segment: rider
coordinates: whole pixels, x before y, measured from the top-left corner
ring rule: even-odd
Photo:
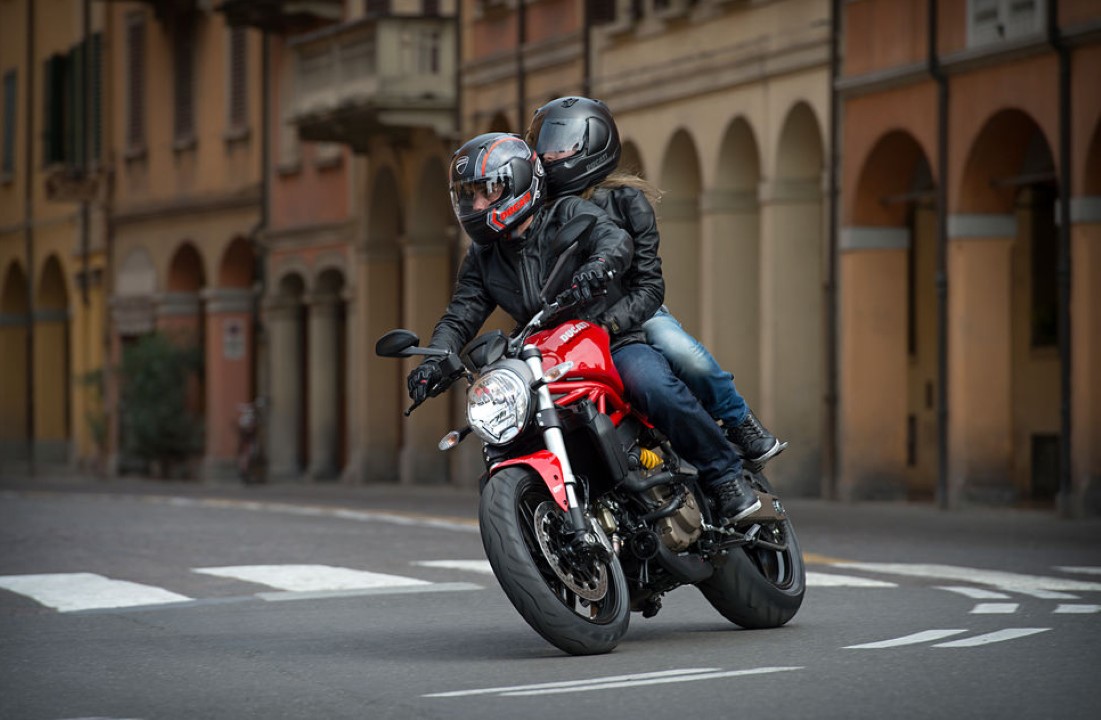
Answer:
[[[570,287],[576,299],[588,301],[579,317],[605,326],[610,305],[625,294],[621,278],[631,263],[632,238],[596,207],[579,197],[567,196],[547,205],[543,167],[534,151],[517,135],[490,132],[468,141],[454,153],[448,174],[455,215],[473,242],[463,261],[451,301],[433,332],[430,346],[456,352],[470,340],[498,304],[522,325],[543,307],[539,293],[564,247],[558,247],[558,232],[567,221],[580,214],[592,215],[595,222],[574,262]],[[760,501],[742,475],[740,457],[686,386],[676,377],[661,354],[645,342],[641,328],[621,326],[612,341],[612,357],[630,398],[668,438],[680,454],[699,470],[701,483],[718,497],[720,515],[736,521],[759,509]],[[431,357],[412,371],[407,380],[410,397],[417,403],[444,390],[448,380]]]
[[[682,327],[662,302],[664,292],[658,248],[659,236],[652,204],[660,195],[655,187],[636,175],[615,171],[622,151],[615,120],[603,101],[575,96],[555,99],[537,110],[525,137],[544,163],[550,198],[578,194],[602,208],[621,227],[630,233],[634,242],[633,263],[624,280],[630,290],[608,313],[607,329],[614,338],[622,327],[642,326],[648,342],[662,353],[676,374],[688,386],[715,420],[721,422],[727,437],[755,464],[765,463],[787,447],[761,424],[735,387],[732,374],[724,370],[706,348]]]

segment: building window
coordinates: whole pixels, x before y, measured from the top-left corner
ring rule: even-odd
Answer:
[[[1041,32],[1045,29],[1046,0],[968,0],[968,46],[973,47],[1015,38]]]
[[[417,73],[435,75],[440,73],[440,56],[441,36],[439,30],[427,30],[420,34],[418,45]]]
[[[243,27],[234,27],[229,29],[228,56],[228,125],[231,132],[239,133],[246,130],[248,123],[247,66],[247,55],[248,41],[247,30]]]
[[[181,18],[176,28],[174,38],[174,136],[177,148],[190,147],[195,138],[194,113],[194,26],[190,20]]]
[[[17,110],[16,81],[17,77],[15,69],[11,69],[4,73],[3,80],[3,127],[2,146],[0,160],[0,180],[9,181],[14,175],[14,163],[15,137]]]
[[[127,130],[126,138],[128,153],[139,152],[145,149],[146,141],[145,118],[145,67],[146,45],[145,19],[143,13],[130,13],[127,19],[127,87],[128,99],[126,124]]]

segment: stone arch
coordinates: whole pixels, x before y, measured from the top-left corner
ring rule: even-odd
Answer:
[[[825,364],[823,285],[826,229],[821,184],[825,155],[820,124],[809,104],[801,101],[790,108],[780,126],[772,176],[762,185],[761,246],[761,418],[791,441],[783,467],[776,470],[776,480],[795,494],[818,495],[821,491],[821,451]]]
[[[509,133],[514,132],[512,124],[507,115],[504,111],[498,111],[493,115],[488,124],[485,132],[502,132]]]
[[[61,262],[55,254],[50,254],[43,263],[36,289],[34,326],[34,387],[36,456],[49,462],[64,463],[68,461],[68,442],[71,435],[70,360],[70,342],[69,294]]]
[[[347,309],[345,298],[346,279],[343,264],[330,261],[327,265],[319,269],[307,300],[307,350],[304,358],[307,402],[305,408],[307,477],[316,480],[334,479],[347,462],[347,390],[348,356]]]
[[[646,177],[645,168],[641,154],[636,144],[632,141],[623,141],[621,156],[618,168],[624,172],[635,173],[643,177]]]
[[[760,265],[760,213],[758,193],[761,177],[760,147],[752,127],[743,116],[730,121],[722,137],[714,173],[715,186],[705,193],[702,206],[705,228],[702,266],[705,302],[703,306],[703,339],[723,367],[736,374],[736,385],[740,393],[751,403],[760,396],[760,285],[758,269]]]
[[[952,498],[996,502],[1026,500],[1053,503],[1058,487],[1058,463],[1061,426],[1059,413],[1061,370],[1058,360],[1058,233],[1054,212],[1061,189],[1057,183],[1056,162],[1051,143],[1036,119],[1019,109],[1004,109],[991,114],[967,148],[948,226],[949,329],[949,456]]]
[[[176,250],[173,254],[168,267],[166,287],[168,292],[186,292],[191,293],[198,292],[205,284],[205,270],[201,254],[193,243],[185,241]]]
[[[0,282],[0,347],[5,348],[0,354],[0,453],[5,457],[15,459],[26,459],[26,443],[29,436],[27,424],[27,337],[28,287],[26,274],[21,264],[13,260],[7,264]]]
[[[253,269],[255,260],[253,249],[248,239],[242,236],[237,236],[231,240],[222,255],[218,268],[218,286],[224,288],[247,288],[252,285],[253,277]]]
[[[858,169],[848,214],[853,224],[843,229],[839,252],[840,294],[841,452],[843,496],[893,496],[932,499],[936,489],[938,448],[937,389],[944,380],[939,377],[936,285],[937,243],[934,181],[929,161],[917,139],[907,131],[891,129],[878,138]]]
[[[699,216],[702,175],[697,146],[690,133],[683,128],[677,130],[668,142],[661,167],[660,186],[664,193],[658,211],[662,245],[663,272],[666,283],[666,301],[673,313],[690,333],[699,333],[700,325],[701,224]]]

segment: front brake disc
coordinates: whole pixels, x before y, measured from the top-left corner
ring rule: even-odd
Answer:
[[[569,590],[581,598],[590,601],[598,601],[604,598],[607,592],[607,573],[604,564],[593,560],[584,566],[577,566],[558,551],[563,541],[561,512],[553,501],[544,501],[536,508],[534,516],[534,526],[536,538],[543,554],[553,571]]]

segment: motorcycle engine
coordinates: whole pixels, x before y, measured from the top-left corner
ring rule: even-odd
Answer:
[[[698,539],[702,532],[702,517],[694,493],[688,492],[682,506],[672,514],[657,521],[655,528],[665,546],[675,552],[680,552],[685,550]],[[665,487],[656,487],[646,491],[648,495],[660,504],[665,504],[671,495],[671,491]]]

